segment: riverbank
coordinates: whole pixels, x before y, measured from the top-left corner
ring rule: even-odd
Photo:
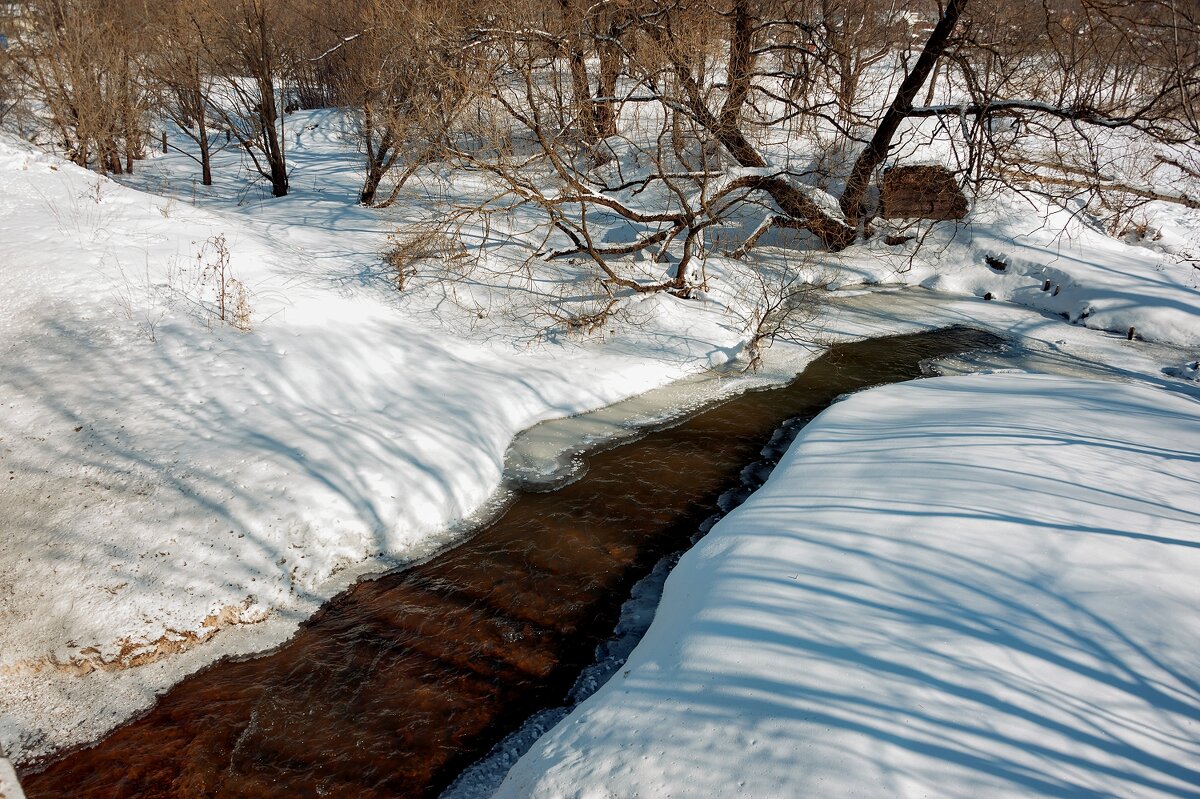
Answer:
[[[611,628],[629,587],[665,555],[686,548],[717,511],[754,489],[787,447],[787,435],[843,394],[873,385],[917,378],[931,359],[1000,349],[1000,339],[963,327],[834,346],[787,386],[747,393],[699,410],[617,446],[586,453],[586,470],[554,491],[519,492],[499,516],[454,547],[412,568],[359,584],[328,603],[283,647],[245,662],[217,664],[177,684],[159,698],[152,710],[96,744],[27,777],[26,790],[37,799],[168,795],[176,799],[202,799],[217,784],[223,793],[280,799],[319,794],[385,799],[425,798],[546,701],[563,694]]]
[[[138,164],[134,190],[7,139],[0,141],[0,227],[4,234],[5,286],[0,292],[0,491],[0,742],[18,763],[93,739],[149,706],[156,694],[218,658],[259,651],[282,643],[325,601],[361,577],[420,560],[458,539],[462,521],[485,507],[502,480],[505,450],[517,432],[540,421],[590,411],[744,355],[753,289],[743,265],[715,255],[709,260],[710,290],[697,298],[630,298],[609,327],[589,337],[551,334],[528,322],[537,312],[524,288],[438,280],[423,274],[401,293],[380,266],[390,231],[424,213],[420,198],[406,197],[387,213],[353,206],[357,157],[340,136],[336,113],[297,113],[293,195],[275,202],[237,179],[197,193],[186,157],[169,156]],[[1023,336],[1064,360],[1077,358],[1115,370],[1113,376],[1170,382],[1163,369],[1186,370],[1196,353],[1084,328],[1089,324],[1137,324],[1146,335],[1200,330],[1200,295],[1167,251],[1105,239],[1089,229],[1058,240],[1034,214],[1026,231],[982,220],[915,253],[909,244],[886,252],[880,243],[812,265],[814,277],[837,276],[835,298],[858,292],[858,281],[927,283],[942,274],[959,296],[875,292],[836,303],[812,323],[812,347],[781,343],[767,360],[778,376],[816,356],[824,342],[962,323]],[[213,287],[202,278],[220,263],[224,246],[229,270],[248,290],[249,330],[216,319]],[[970,241],[975,234],[1019,238],[1021,260],[1000,276]],[[509,246],[487,250],[493,275],[521,266],[532,244],[514,234]],[[587,275],[565,264],[538,266],[541,288],[570,286]],[[1119,262],[1122,288],[1085,317],[1075,303],[1096,299]],[[981,298],[986,292],[1022,303],[1033,290],[1056,299],[1041,312]],[[1039,258],[1063,272],[1061,293],[1041,292]],[[771,265],[796,253],[763,247],[753,263]],[[221,175],[240,175],[235,148],[222,154]],[[466,179],[454,185],[465,196],[486,188]],[[1186,238],[1190,217],[1165,242]],[[1077,311],[1076,326],[1052,315]]]
[[[1200,713],[1200,624],[1195,616],[1200,559],[1200,403],[1193,395],[1144,386],[1041,376],[994,374],[928,380],[871,390],[835,405],[804,430],[766,485],[687,553],[670,576],[656,620],[619,675],[539,741],[512,771],[497,797],[702,796],[1021,796],[1044,795],[1197,796],[1200,756],[1194,721]]]

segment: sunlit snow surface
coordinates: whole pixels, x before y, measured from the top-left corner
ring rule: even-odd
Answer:
[[[709,288],[690,301],[665,295],[628,299],[623,317],[590,338],[536,335],[537,294],[487,282],[485,271],[448,286],[423,270],[402,294],[390,282],[379,258],[395,225],[436,214],[439,195],[470,203],[490,191],[477,179],[432,168],[387,212],[355,206],[360,157],[338,112],[314,110],[287,117],[293,194],[277,201],[246,181],[236,146],[218,153],[214,188],[196,186],[196,164],[177,154],[147,159],[120,185],[0,135],[0,744],[19,765],[45,752],[93,739],[150,704],[155,693],[215,659],[277,645],[325,600],[360,576],[428,555],[456,538],[459,521],[484,507],[502,479],[505,452],[515,433],[540,421],[591,410],[721,364],[733,367],[748,338],[747,268],[804,260],[793,251],[766,245],[744,264],[714,254],[708,261]],[[1063,362],[1080,357],[1118,379],[1193,380],[1200,332],[1200,272],[1178,259],[1200,230],[1194,211],[1149,206],[1164,237],[1135,246],[1109,238],[1068,214],[998,198],[975,212],[965,227],[939,226],[920,251],[873,242],[808,262],[813,273],[855,292],[859,282],[921,284],[956,296],[903,292],[835,306],[811,328],[822,341],[965,323],[1017,336]],[[251,330],[244,334],[212,319],[197,281],[217,236],[225,236],[233,273],[250,290]],[[492,220],[505,243],[482,252],[494,275],[517,269],[540,244],[530,216]],[[538,265],[538,290],[573,290],[587,269],[561,261]],[[819,350],[779,345],[767,363],[798,368]],[[1128,326],[1168,347],[1123,340]],[[985,265],[986,254],[1008,259],[1003,274]]]
[[[728,797],[1199,796],[1200,776],[1200,401],[1185,393],[1146,386],[1028,375],[992,374],[934,379],[870,390],[837,404],[804,429],[767,484],[690,551],[670,575],[656,620],[619,675],[541,740],[511,773],[497,797],[600,797],[617,796]]]

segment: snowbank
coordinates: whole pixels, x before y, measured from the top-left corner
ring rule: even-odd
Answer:
[[[1137,385],[1003,374],[925,380],[868,391],[833,406],[805,429],[765,487],[715,528],[671,573],[657,619],[620,674],[546,736],[514,767],[499,797],[1068,796],[1200,796],[1200,581],[1200,402],[1184,394]]]
[[[533,335],[541,303],[576,295],[589,270],[565,260],[539,266],[533,291],[514,277],[540,244],[533,217],[495,218],[490,246],[477,248],[484,268],[446,284],[423,271],[400,294],[379,259],[390,230],[436,213],[442,194],[471,203],[490,192],[477,178],[432,168],[388,211],[357,207],[359,164],[339,112],[297,112],[288,124],[292,195],[276,200],[244,178],[239,147],[217,153],[216,186],[197,186],[195,164],[183,155],[154,156],[117,184],[0,135],[0,448],[0,718],[0,743],[17,762],[92,739],[149,704],[154,693],[223,655],[257,651],[282,641],[327,598],[360,576],[426,555],[454,539],[453,524],[483,506],[501,478],[505,450],[515,433],[541,420],[591,410],[740,356],[749,337],[758,269],[773,258],[798,263],[797,252],[758,250],[753,261],[708,260],[709,289],[690,301],[668,296],[630,298],[609,327],[587,340]],[[1080,227],[1082,222],[1003,205],[975,213],[969,227],[939,226],[918,251],[876,242],[812,261],[839,284],[908,282],[978,298],[987,293],[1089,325],[1194,347],[1200,343],[1200,273],[1171,254],[1193,246],[1200,217],[1180,210],[1161,241],[1137,247]],[[1109,338],[998,302],[965,301],[935,322],[924,307],[868,321],[839,312],[816,323],[824,337],[850,338],[962,321],[1037,337],[1065,358],[1084,348],[1095,361],[1128,354]],[[217,318],[213,273],[222,264],[247,292],[247,332]],[[1196,352],[1179,350],[1137,372],[1194,379]],[[601,236],[614,242],[630,232],[617,222]],[[1003,274],[986,264],[989,253],[1008,260]],[[790,363],[800,365],[811,353],[796,347]]]
[[[838,282],[896,283],[1014,303],[1090,328],[1127,334],[1131,327],[1138,338],[1200,348],[1200,270],[1194,266],[1200,251],[1200,214],[1157,202],[1150,211],[1161,225],[1144,241],[1118,240],[1094,228],[1085,217],[1045,205],[1031,210],[1026,199],[990,198],[962,224],[938,223],[929,235],[890,247],[881,234],[862,251],[849,252],[831,262]]]
[[[710,351],[736,344],[738,334],[679,312],[682,299],[653,297],[640,306],[659,336],[541,344],[449,332],[425,309],[403,307],[395,289],[375,290],[345,277],[377,270],[389,220],[304,190],[263,208],[199,207],[128,188],[0,136],[0,221],[5,283],[0,295],[0,744],[19,763],[45,751],[92,739],[147,705],[155,693],[221,655],[269,648],[356,576],[429,554],[454,537],[450,525],[482,507],[501,479],[505,449],[516,433],[540,420],[588,410],[649,389],[705,366]],[[211,274],[220,261],[218,240],[228,249],[228,270],[249,290],[249,331],[218,320]]]
[[[0,799],[25,799],[25,796],[16,776],[15,771],[8,760],[0,753]]]

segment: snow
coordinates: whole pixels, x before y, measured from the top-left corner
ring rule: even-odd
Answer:
[[[448,283],[425,263],[403,293],[392,285],[379,257],[396,227],[436,217],[445,199],[474,203],[490,191],[477,178],[430,166],[387,212],[355,206],[359,163],[339,112],[313,110],[288,117],[292,195],[278,200],[241,176],[237,146],[216,154],[216,187],[197,186],[195,164],[178,153],[148,159],[120,183],[97,176],[0,133],[0,244],[6,281],[0,289],[0,744],[19,765],[45,753],[92,740],[149,705],[155,693],[222,656],[259,651],[281,642],[325,600],[358,578],[424,557],[452,543],[500,489],[508,446],[521,429],[611,404],[714,368],[736,370],[744,353],[756,284],[746,278],[752,267],[807,259],[813,275],[846,289],[817,324],[822,342],[962,322],[1023,336],[1043,358],[1111,364],[1114,375],[1171,384],[1195,379],[1200,333],[1200,272],[1184,259],[1200,236],[1200,214],[1159,203],[1146,206],[1161,237],[1122,241],[1087,226],[1085,216],[1000,197],[977,209],[965,225],[937,225],[920,247],[870,244],[823,257],[763,245],[746,264],[715,255],[705,264],[710,286],[690,301],[666,295],[626,298],[616,316],[590,339],[539,328],[547,305],[580,293],[587,267],[538,261],[533,284],[519,282],[527,257],[544,245],[529,210],[489,218],[491,241],[469,226],[464,235],[476,258]],[[247,290],[248,332],[216,319],[212,274],[222,240],[229,251],[228,269]],[[556,468],[598,434],[593,421],[569,424],[525,471]],[[722,378],[709,390],[687,383],[647,401],[681,407],[752,383]],[[768,358],[769,381],[799,368],[820,349],[779,345]],[[862,283],[908,285],[937,291],[861,292]],[[597,239],[618,242],[630,232],[615,219]],[[661,278],[662,264],[638,262],[648,278]],[[986,265],[985,254],[1007,261],[1003,274]],[[1129,326],[1145,341],[1124,341]],[[1040,291],[1049,278],[1060,292]]]
[[[662,340],[633,347],[618,333],[603,343],[568,341],[531,347],[526,341],[463,334],[437,326],[427,312],[399,313],[390,293],[330,278],[364,270],[378,261],[389,222],[304,192],[268,208],[198,207],[129,189],[0,137],[0,227],[4,232],[6,286],[0,294],[0,474],[3,478],[0,531],[0,742],[18,762],[54,748],[89,740],[148,704],[155,693],[221,655],[263,649],[281,641],[323,601],[361,575],[426,556],[455,537],[455,523],[482,509],[500,481],[505,450],[517,432],[543,419],[589,410],[666,383],[701,367],[714,344],[704,336],[709,329],[731,344],[736,334],[679,315],[675,298],[652,298],[643,313],[661,321]],[[220,234],[229,242],[231,271],[249,288],[253,314],[247,334],[212,318],[213,293],[200,282],[196,253]]]
[[[0,799],[25,799],[25,796],[16,776],[15,771],[7,758],[0,754]]]
[[[737,796],[1196,796],[1200,777],[1200,616],[1200,491],[1200,401],[1179,389],[1058,377],[998,373],[933,379],[869,390],[836,404],[807,426],[765,486],[718,524],[671,572],[655,622],[620,674],[551,731],[512,770],[496,797]]]
[[[873,283],[894,282],[946,292],[992,298],[1045,312],[1093,329],[1127,333],[1132,326],[1138,338],[1200,347],[1200,272],[1183,254],[1200,252],[1200,221],[1195,213],[1163,208],[1161,239],[1132,245],[1095,229],[1070,211],[1045,207],[1030,209],[1024,200],[995,199],[961,225],[939,225],[929,236],[898,246],[887,246],[881,234],[870,244],[873,260],[857,252],[835,263],[842,274],[839,284],[860,280]],[[988,264],[988,260],[1004,265],[1000,270]]]

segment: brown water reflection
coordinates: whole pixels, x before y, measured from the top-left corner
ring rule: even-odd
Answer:
[[[551,493],[525,493],[473,538],[424,564],[355,586],[326,605],[286,644],[269,654],[240,662],[220,662],[172,687],[145,716],[117,730],[93,748],[82,749],[23,779],[29,797],[424,797],[436,795],[462,769],[539,707],[557,705],[598,642],[608,635],[630,586],[664,554],[685,545],[724,491],[738,486],[742,468],[756,459],[774,429],[790,418],[810,419],[841,393],[920,376],[920,361],[999,345],[999,339],[977,330],[953,329],[835,346],[788,387],[750,393],[698,413],[680,424],[589,457],[586,476]]]

